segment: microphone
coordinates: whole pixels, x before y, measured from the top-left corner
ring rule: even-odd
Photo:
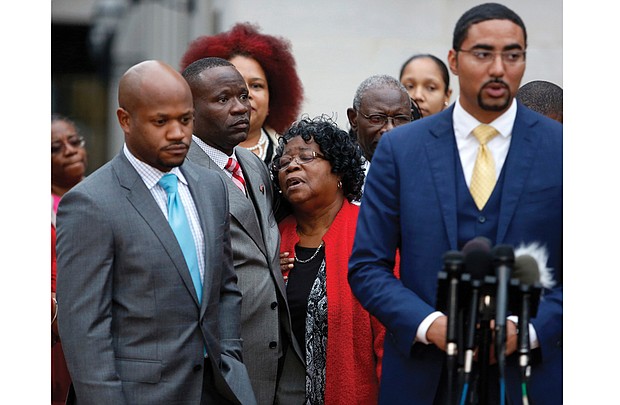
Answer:
[[[521,298],[518,321],[518,360],[521,371],[521,375],[522,387],[521,391],[523,404],[529,404],[528,383],[530,372],[530,354],[529,321],[531,315],[535,316],[540,295],[540,281],[541,275],[538,262],[535,258],[528,254],[523,254],[516,257],[513,278],[520,282],[518,291]]]
[[[539,266],[535,258],[530,255],[522,255],[516,257],[513,278],[520,280],[519,290],[521,295],[520,309],[518,323],[518,343],[519,365],[524,368],[529,367],[529,354],[530,350],[529,333],[529,320],[532,312],[531,307],[531,302],[533,294],[535,294],[534,285],[539,283],[540,277]]]
[[[447,364],[448,404],[452,404],[453,391],[455,386],[454,379],[455,369],[458,351],[457,338],[459,287],[459,279],[462,272],[463,262],[463,253],[456,251],[449,251],[444,254],[444,270],[447,274],[448,279],[447,318],[446,347],[447,358],[446,359]]]
[[[464,373],[470,373],[472,368],[474,351],[476,344],[476,332],[478,320],[481,290],[483,286],[485,276],[493,274],[493,266],[491,253],[491,241],[483,237],[476,237],[465,244],[462,250],[465,257],[464,268],[464,272],[470,274],[470,284],[471,286],[466,325],[465,344]]]
[[[497,283],[496,298],[495,327],[497,342],[501,342],[502,347],[505,343],[505,331],[509,297],[508,288],[515,259],[513,248],[509,245],[497,245],[493,250],[495,273]]]
[[[470,253],[478,251],[486,252],[490,252],[492,247],[492,243],[490,239],[482,236],[478,236],[469,241],[463,246],[462,251],[463,255],[467,256]]]
[[[538,242],[532,242],[528,244],[523,243],[516,247],[514,252],[516,257],[524,255],[529,255],[536,261],[539,272],[539,279],[537,280],[541,285],[542,287],[550,289],[555,286],[556,282],[553,275],[553,269],[547,267],[549,253],[545,246]]]
[[[509,295],[508,291],[512,270],[514,266],[514,251],[511,245],[498,245],[493,249],[496,283],[495,336],[495,350],[498,368],[500,388],[500,404],[505,404],[505,356],[506,334],[506,318],[508,310],[508,301]]]
[[[444,256],[444,270],[447,274],[448,280],[447,316],[446,351],[449,357],[457,355],[457,329],[459,293],[459,279],[462,272],[463,262],[463,253],[456,251],[448,251]]]
[[[491,333],[490,324],[492,305],[492,300],[485,286],[487,282],[486,277],[493,274],[493,258],[491,252],[492,242],[486,237],[476,237],[465,244],[462,249],[465,256],[464,271],[464,278],[469,280],[468,302],[466,306],[464,339],[463,380],[461,399],[461,403],[473,394],[475,396],[474,390],[470,391],[471,378],[473,365],[474,351],[477,345],[478,335],[478,321],[480,324],[480,358],[482,362],[479,372],[478,387],[480,391],[480,403],[486,403],[486,395],[488,383],[488,350]]]

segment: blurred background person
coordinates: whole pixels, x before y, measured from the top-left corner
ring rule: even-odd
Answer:
[[[347,282],[347,262],[352,248],[359,208],[350,202],[359,198],[364,177],[362,152],[354,141],[329,118],[324,116],[313,119],[303,118],[294,124],[280,139],[272,167],[275,185],[291,205],[293,213],[279,224],[282,237],[281,252],[291,252],[294,257],[294,267],[287,272],[287,294],[291,311],[294,335],[304,352],[306,367],[288,352],[282,378],[296,379],[300,388],[294,397],[278,398],[281,404],[373,404],[377,403],[384,334],[384,327],[366,311],[353,296]]]
[[[361,82],[356,91],[353,101],[353,106],[347,109],[347,116],[350,126],[349,135],[359,143],[365,159],[364,166],[365,175],[367,173],[375,150],[382,135],[395,127],[406,124],[412,121],[416,106],[402,84],[392,76],[386,75],[374,75]],[[353,203],[360,203],[356,199]],[[418,119],[419,114],[415,114]]]
[[[52,165],[51,192],[54,199],[54,211],[56,211],[61,197],[74,186],[80,182],[85,176],[87,163],[87,153],[85,147],[85,139],[81,136],[75,123],[63,116],[58,114],[53,114],[51,121],[51,157]]]
[[[52,114],[51,121],[51,186],[52,208],[52,281],[51,289],[52,299],[52,343],[51,364],[52,404],[64,404],[71,381],[70,375],[66,365],[64,355],[57,330],[57,320],[54,315],[57,310],[55,295],[56,280],[55,245],[55,218],[61,197],[84,178],[87,165],[87,155],[84,138],[81,136],[75,123],[68,118],[58,114]]]
[[[393,128],[408,123],[412,121],[412,105],[407,91],[398,80],[388,75],[373,75],[363,81],[358,87],[354,96],[352,107],[347,109],[347,116],[351,129],[349,134],[354,135],[363,151],[365,159],[370,162],[380,138],[384,133]]]
[[[399,76],[401,82],[405,87],[411,97],[417,104],[423,117],[426,117],[439,112],[446,108],[449,104],[452,91],[450,87],[449,72],[445,63],[435,56],[430,54],[417,54],[409,58],[402,66]]]
[[[249,23],[237,23],[230,31],[211,36],[201,36],[190,43],[181,61],[181,71],[194,61],[207,57],[218,57],[229,60],[240,72],[247,84],[251,108],[250,128],[247,139],[239,144],[260,157],[267,164],[271,163],[277,142],[277,136],[285,131],[298,116],[303,100],[303,89],[301,81],[298,76],[290,42],[283,38],[259,33],[259,28]]]
[[[563,89],[559,86],[548,81],[540,80],[536,80],[527,83],[520,87],[516,94],[516,98],[527,107],[563,124]]]

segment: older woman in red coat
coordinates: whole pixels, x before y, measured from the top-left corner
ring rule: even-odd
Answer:
[[[292,264],[284,275],[287,282],[287,296],[291,312],[294,336],[305,351],[305,359],[290,359],[294,352],[288,351],[282,378],[298,375],[300,391],[280,399],[280,403],[297,404],[377,404],[385,330],[383,326],[365,310],[353,296],[347,280],[347,264],[353,244],[359,207],[350,202],[359,198],[364,177],[362,154],[357,144],[328,118],[319,117],[312,120],[305,118],[294,124],[282,137],[272,167],[276,186],[290,205],[292,214],[281,221],[281,252],[289,252]],[[295,374],[294,368],[304,367],[303,371]]]

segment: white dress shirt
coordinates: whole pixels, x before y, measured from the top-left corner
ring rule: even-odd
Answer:
[[[225,169],[225,165],[226,166],[230,157],[238,161],[235,150],[237,147],[233,148],[233,152],[231,156],[226,155],[225,153],[207,144],[199,138],[193,134],[192,138],[195,143],[205,152],[228,177],[232,179],[232,172]],[[244,192],[247,197],[247,191],[244,190]]]

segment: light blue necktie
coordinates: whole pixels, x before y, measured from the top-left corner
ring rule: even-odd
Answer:
[[[202,282],[200,276],[199,264],[193,237],[185,211],[178,192],[178,180],[176,175],[171,173],[166,173],[158,182],[161,187],[166,191],[167,195],[168,221],[183,252],[198,298],[199,303],[201,303],[202,293]]]

